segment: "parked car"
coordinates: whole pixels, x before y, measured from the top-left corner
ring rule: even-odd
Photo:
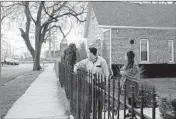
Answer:
[[[19,60],[15,59],[15,65],[19,65]]]
[[[5,60],[7,65],[18,65],[19,64],[19,60],[11,58],[6,58],[6,60]]]

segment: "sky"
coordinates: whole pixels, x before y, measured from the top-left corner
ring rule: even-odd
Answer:
[[[14,49],[14,53],[15,55],[19,55],[25,52],[28,52],[27,48],[23,39],[21,36],[21,35],[18,24],[14,22],[10,22],[12,23],[9,25],[9,21],[7,20],[3,22],[2,32],[3,34],[2,40],[4,40],[10,44],[12,49]],[[72,23],[74,24],[72,29],[70,33],[67,37],[67,38],[68,43],[74,43],[78,45],[82,39],[83,32],[84,30],[83,26],[76,24],[78,23]],[[40,54],[43,54],[46,49],[48,49],[49,46],[48,42],[43,44],[42,53]],[[61,39],[59,37],[61,36],[55,36],[57,37],[56,40],[58,41],[57,45],[59,45]],[[33,46],[34,44],[34,39],[33,41]]]

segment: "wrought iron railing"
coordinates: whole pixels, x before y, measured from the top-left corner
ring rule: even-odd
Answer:
[[[127,110],[131,110],[131,116],[132,118],[136,115],[142,119],[155,119],[156,115],[156,97],[155,90],[154,87],[151,93],[150,92],[146,98],[145,95],[145,89],[143,85],[139,86],[138,82],[130,79],[126,79],[127,82],[122,89],[121,84],[121,80],[120,82],[121,77],[112,77],[107,80],[101,75],[99,74],[92,74],[89,70],[89,72],[84,71],[86,70],[79,70],[77,74],[73,73],[73,67],[63,62],[58,64],[59,66],[59,79],[62,87],[65,89],[67,98],[70,102],[71,112],[73,116],[77,119],[87,119],[91,118],[96,119],[115,119],[115,118],[119,119],[121,115],[120,116],[120,111],[123,111],[123,118],[125,119],[126,117]],[[152,113],[153,114],[149,115],[144,114],[144,107],[145,107],[149,105],[152,109]],[[131,104],[130,106],[127,102],[127,97],[131,97]],[[56,64],[55,69],[57,66]]]

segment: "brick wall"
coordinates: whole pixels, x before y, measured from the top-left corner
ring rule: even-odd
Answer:
[[[140,39],[148,39],[149,41],[149,62],[152,63],[168,63],[169,58],[168,44],[168,40],[174,40],[174,47],[175,45],[174,52],[174,60],[176,63],[176,30],[165,30],[147,29],[112,29],[112,52],[112,64],[120,64],[124,63],[124,55],[127,51],[132,50],[135,52],[136,56],[135,58],[138,63],[140,62]],[[136,39],[133,41],[135,41],[133,45],[131,45],[129,41],[132,38]]]

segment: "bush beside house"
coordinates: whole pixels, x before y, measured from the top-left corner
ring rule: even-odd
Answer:
[[[159,101],[159,110],[161,114],[161,118],[162,117],[165,119],[174,119],[173,114],[174,116],[174,109],[172,105],[171,104],[171,100],[172,100],[174,96],[171,96],[167,97],[160,97],[158,101]]]

